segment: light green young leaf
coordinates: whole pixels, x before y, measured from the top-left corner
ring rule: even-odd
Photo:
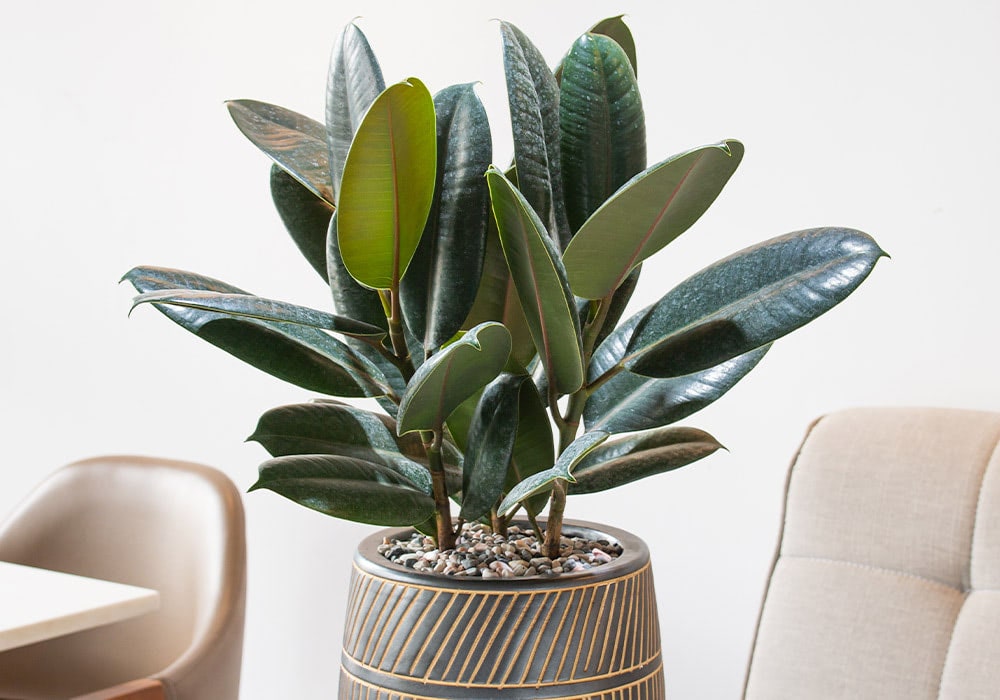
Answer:
[[[392,289],[398,285],[418,245],[433,199],[436,171],[436,131],[433,99],[425,86],[417,79],[411,78],[384,90],[368,110],[356,134],[344,167],[337,213],[339,252],[349,273],[362,284],[373,289]]]

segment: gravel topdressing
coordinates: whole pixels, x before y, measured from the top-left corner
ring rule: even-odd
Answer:
[[[465,523],[453,550],[439,551],[431,538],[416,532],[409,540],[395,540],[385,537],[377,551],[391,561],[415,570],[459,577],[504,578],[532,576],[551,576],[566,572],[590,569],[612,561],[622,553],[621,545],[605,540],[595,541],[580,537],[562,536],[561,555],[554,559],[540,555],[540,542],[532,530],[513,526],[509,528],[507,537],[493,533],[491,529],[479,523]]]

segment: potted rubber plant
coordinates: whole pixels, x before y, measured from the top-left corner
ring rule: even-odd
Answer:
[[[720,449],[718,440],[701,430],[673,425],[722,396],[759,362],[771,343],[840,303],[865,279],[883,252],[871,237],[853,229],[823,228],[788,233],[738,252],[693,275],[646,308],[621,321],[645,260],[690,228],[720,193],[742,160],[743,144],[727,139],[647,164],[644,120],[633,37],[619,16],[601,21],[580,37],[553,71],[530,39],[510,23],[500,23],[515,160],[506,170],[494,166],[487,114],[471,83],[447,87],[434,94],[416,77],[386,86],[374,52],[357,25],[345,27],[332,53],[323,123],[263,101],[234,100],[227,107],[240,130],[271,159],[271,193],[284,227],[332,294],[332,310],[318,310],[263,297],[197,273],[145,266],[124,275],[139,293],[133,304],[151,304],[184,328],[246,362],[325,398],[266,411],[251,437],[270,452],[255,485],[329,515],[398,529],[373,535],[359,546],[344,638],[341,698],[374,688],[390,697],[515,697],[529,687],[536,697],[663,696],[658,627],[647,549],[637,537],[608,526],[564,520],[567,496],[606,490],[690,464]],[[374,398],[383,411],[368,410],[336,399]]]

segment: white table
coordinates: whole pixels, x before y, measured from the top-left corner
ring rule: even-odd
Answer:
[[[153,590],[0,561],[0,651],[119,621],[151,612],[157,609],[160,603],[159,593]]]

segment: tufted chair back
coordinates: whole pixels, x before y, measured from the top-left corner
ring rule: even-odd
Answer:
[[[1000,699],[1000,424],[1000,414],[952,409],[872,408],[844,411],[821,418],[811,426],[790,471],[782,538],[763,604],[744,694],[750,700],[785,698],[833,699],[888,698],[960,700]]]

